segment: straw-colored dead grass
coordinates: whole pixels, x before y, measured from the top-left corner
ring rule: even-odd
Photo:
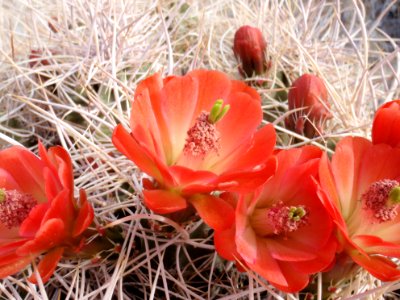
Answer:
[[[217,69],[239,78],[236,61],[231,50],[233,34],[240,25],[248,24],[260,27],[266,38],[273,67],[265,78],[265,86],[257,88],[262,96],[266,120],[274,122],[279,134],[279,147],[287,148],[312,143],[330,151],[338,138],[347,135],[368,135],[373,113],[380,103],[400,97],[400,53],[393,40],[378,28],[379,20],[367,20],[363,1],[299,1],[281,0],[237,1],[223,0],[211,1],[167,1],[145,0],[138,1],[28,0],[2,1],[0,6],[0,147],[21,144],[35,151],[38,138],[46,145],[60,144],[72,153],[77,188],[85,188],[95,208],[97,225],[121,229],[124,238],[119,255],[108,253],[109,259],[94,261],[63,261],[50,281],[45,285],[34,286],[25,280],[26,273],[0,281],[0,298],[9,299],[304,299],[304,294],[286,295],[275,290],[255,274],[238,273],[232,264],[222,260],[213,252],[212,233],[200,220],[192,220],[183,226],[148,211],[141,202],[141,174],[131,162],[117,152],[111,142],[111,132],[117,123],[128,124],[130,101],[138,81],[157,71],[167,74],[183,74],[193,68]],[[283,121],[287,107],[286,96],[288,87],[296,77],[305,72],[312,72],[323,78],[327,84],[334,118],[327,123],[322,138],[310,140],[286,130]],[[383,284],[361,270],[351,278],[340,283],[331,298],[362,299],[379,299],[400,287],[396,282]],[[330,295],[322,282],[322,275],[314,278],[315,299],[324,299]],[[30,50],[40,51],[42,57],[29,59]]]

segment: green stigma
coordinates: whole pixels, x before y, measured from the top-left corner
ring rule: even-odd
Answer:
[[[394,203],[399,204],[400,202],[400,186],[397,186],[395,187],[390,191],[389,196],[390,201],[392,201]]]
[[[290,207],[288,214],[289,218],[290,219],[296,221],[300,221],[306,214],[306,212],[304,208],[302,207]]]
[[[224,117],[230,108],[230,106],[229,104],[224,106],[223,104],[223,100],[221,99],[216,100],[216,101],[211,109],[210,114],[209,112],[208,120],[211,124],[215,124],[216,123]]]
[[[5,200],[6,196],[6,191],[4,189],[0,189],[0,203],[1,203]]]

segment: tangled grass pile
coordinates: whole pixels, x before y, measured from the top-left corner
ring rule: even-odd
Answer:
[[[215,252],[213,240],[214,231],[195,215],[183,223],[176,221],[180,218],[155,214],[144,205],[142,193],[148,177],[116,149],[112,142],[112,134],[118,123],[128,129],[131,104],[138,83],[157,72],[163,75],[183,75],[194,69],[211,69],[223,72],[233,79],[242,80],[232,48],[235,30],[246,24],[260,28],[267,42],[267,55],[271,63],[266,74],[244,79],[255,88],[261,97],[264,123],[274,123],[278,149],[289,149],[305,145],[314,145],[331,155],[339,139],[349,135],[369,138],[374,113],[381,104],[400,97],[400,52],[395,41],[379,28],[380,20],[396,1],[387,6],[376,20],[367,20],[368,12],[362,1],[260,1],[167,1],[77,0],[39,1],[17,0],[0,2],[0,149],[21,145],[38,154],[38,140],[47,148],[56,145],[64,147],[71,157],[76,196],[83,188],[94,209],[91,240],[108,239],[107,248],[90,257],[60,260],[51,278],[46,282],[31,283],[27,278],[38,270],[35,265],[0,281],[0,298],[9,299],[295,299],[397,299],[398,281],[383,283],[364,270],[358,269],[333,284],[325,279],[322,273],[313,276],[307,289],[298,293],[288,294],[278,290],[254,272],[239,272],[234,263],[223,259]],[[285,128],[285,120],[290,114],[287,98],[291,84],[303,73],[314,73],[325,82],[328,94],[330,118],[319,135],[308,137]]]

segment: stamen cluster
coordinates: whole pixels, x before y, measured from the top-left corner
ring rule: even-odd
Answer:
[[[272,207],[268,212],[267,216],[270,222],[274,229],[274,234],[278,235],[293,232],[297,230],[302,227],[308,223],[308,212],[304,206],[293,207],[295,206],[284,206],[283,203],[279,203],[279,204]]]
[[[389,199],[390,193],[395,187],[399,186],[399,182],[395,180],[384,179],[373,183],[366,192],[361,196],[365,206],[365,209],[370,210],[373,214],[374,218],[380,223],[392,220],[396,217],[398,213],[396,204],[390,203]]]
[[[22,222],[26,219],[33,207],[37,205],[37,201],[29,194],[25,194],[15,190],[1,190],[0,213],[0,222],[4,225],[9,229],[19,226]]]
[[[187,155],[191,155],[194,157],[203,157],[210,152],[214,151],[218,154],[220,147],[220,135],[216,128],[215,124],[212,124],[209,120],[209,114],[206,112],[202,112],[196,120],[195,124],[188,130],[187,135],[186,142],[184,148],[184,153]]]

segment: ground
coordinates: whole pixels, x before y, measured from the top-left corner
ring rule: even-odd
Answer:
[[[265,122],[274,122],[278,135],[278,148],[288,148],[311,143],[331,153],[337,140],[348,135],[369,136],[373,114],[380,104],[400,97],[400,55],[398,46],[399,31],[398,26],[399,4],[395,1],[226,1],[177,1],[70,0],[42,1],[17,0],[0,2],[0,149],[20,144],[37,153],[37,140],[48,146],[59,144],[68,149],[73,159],[76,189],[85,188],[96,212],[96,224],[115,230],[114,236],[121,236],[120,252],[98,260],[62,261],[51,280],[44,286],[28,284],[23,273],[0,281],[0,297],[11,299],[111,299],[113,295],[119,299],[305,299],[306,293],[287,295],[277,291],[256,275],[238,272],[232,263],[224,261],[215,253],[212,241],[212,231],[198,219],[193,219],[182,225],[146,210],[141,200],[142,173],[115,149],[111,141],[111,132],[118,123],[128,125],[130,102],[138,82],[155,72],[180,75],[197,68],[217,69],[233,78],[242,79],[232,50],[234,30],[246,24],[259,27],[268,43],[268,55],[272,66],[268,73],[256,79],[265,83],[254,86],[262,97]],[[285,128],[284,121],[288,109],[287,90],[300,73],[316,73],[327,85],[332,119],[325,124],[322,136],[312,139],[297,134]],[[336,284],[334,294],[330,294],[321,274],[317,275],[310,290],[317,299],[341,297],[348,299],[378,299],[391,296],[397,288],[396,283],[382,283],[360,270],[352,277]]]

